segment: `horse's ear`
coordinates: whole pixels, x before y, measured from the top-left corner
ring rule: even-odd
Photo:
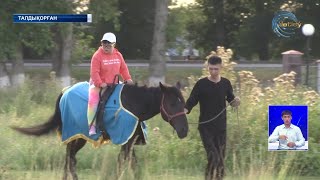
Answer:
[[[166,88],[160,81],[159,84],[160,88],[163,92],[164,90],[165,92]]]

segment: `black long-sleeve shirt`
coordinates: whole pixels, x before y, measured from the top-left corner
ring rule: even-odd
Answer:
[[[229,80],[225,78],[221,77],[220,81],[216,83],[211,81],[206,77],[201,79],[197,82],[193,88],[189,98],[186,103],[186,108],[190,112],[195,105],[199,102],[200,106],[200,114],[199,121],[201,122],[206,121],[213,118],[221,112],[226,106],[226,101],[231,102],[235,97],[233,93],[233,89]],[[211,127],[217,131],[226,131],[226,110],[221,115],[211,122],[199,125],[199,128],[204,127]]]

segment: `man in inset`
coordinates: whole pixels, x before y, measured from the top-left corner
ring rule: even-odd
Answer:
[[[290,150],[295,149],[299,147],[301,147],[305,145],[305,140],[299,127],[292,124],[291,125],[292,116],[292,112],[288,110],[284,110],[281,114],[282,119],[284,123],[284,124],[281,125],[276,127],[273,132],[268,139],[269,143],[273,143],[277,141],[279,141],[279,145],[278,149],[283,150]]]

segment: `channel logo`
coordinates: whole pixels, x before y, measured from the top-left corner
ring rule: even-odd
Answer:
[[[272,21],[272,29],[274,33],[280,37],[284,37],[287,38],[292,37],[295,33],[297,31],[295,30],[300,28],[302,24],[296,17],[292,12],[286,11],[280,11],[276,13]]]

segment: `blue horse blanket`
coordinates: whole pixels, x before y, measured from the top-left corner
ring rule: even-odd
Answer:
[[[138,117],[137,117],[122,106],[121,99],[121,95],[122,89],[124,85],[120,84],[116,85],[115,89],[105,106],[105,112],[103,120],[104,126],[106,130],[110,136],[110,140],[105,140],[99,130],[96,135],[89,136],[89,131],[87,117],[88,98],[89,82],[80,82],[65,90],[59,104],[62,120],[62,130],[61,134],[62,142],[66,144],[75,139],[82,138],[90,142],[96,147],[98,147],[102,144],[109,143],[110,141],[114,144],[122,145],[128,142],[134,133],[138,125],[140,125],[142,129],[145,143],[147,139],[146,130],[146,126],[143,122],[139,124]]]

